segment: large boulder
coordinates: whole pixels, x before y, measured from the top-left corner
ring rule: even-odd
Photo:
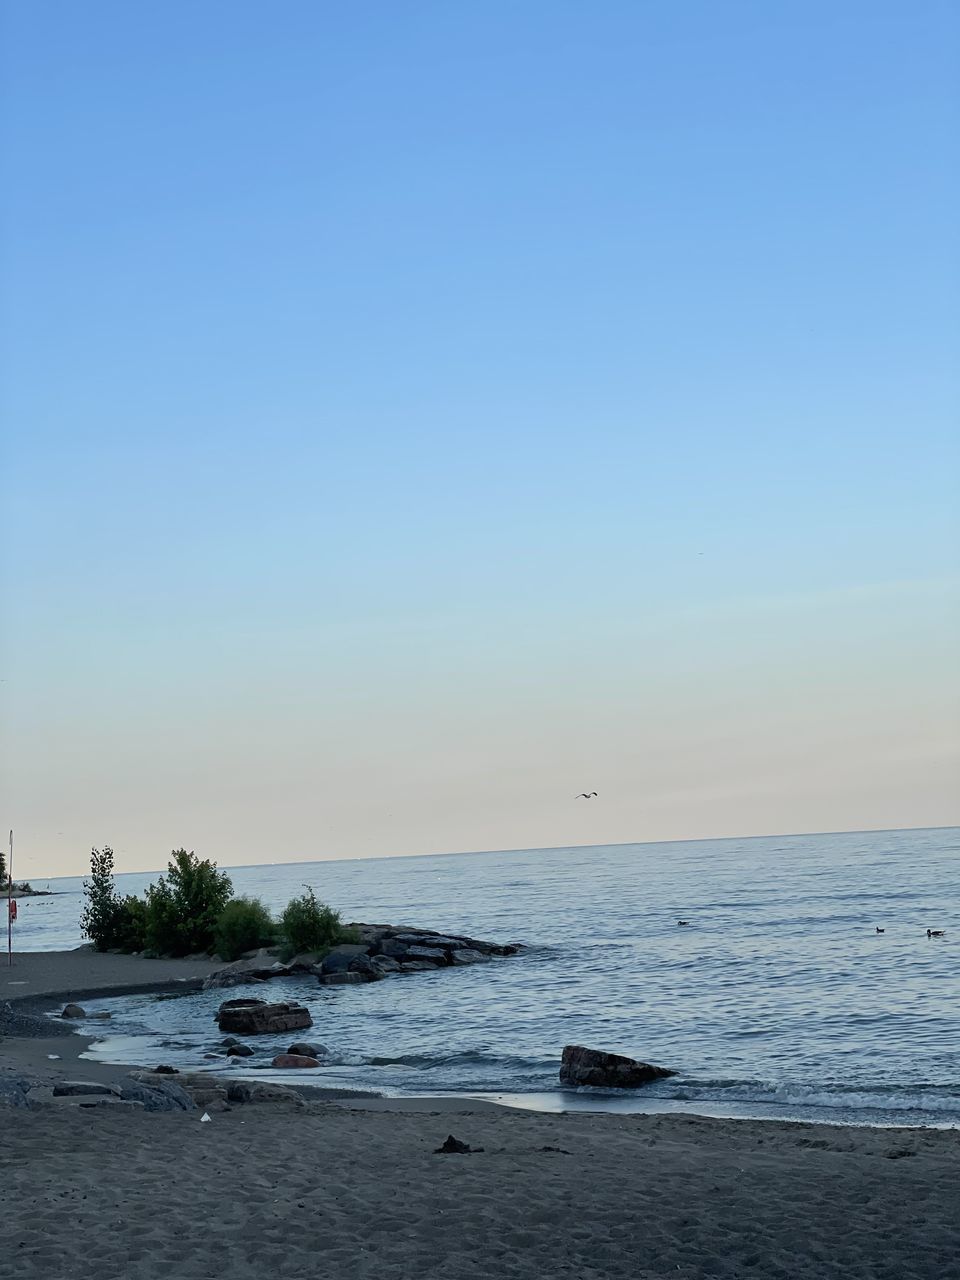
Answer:
[[[471,948],[457,948],[450,951],[450,959],[452,964],[458,966],[463,966],[489,960],[489,956]]]
[[[287,1051],[288,1055],[294,1055],[305,1056],[317,1059],[328,1055],[329,1051],[324,1045],[313,1042],[297,1042],[290,1045]]]
[[[367,946],[360,944],[341,944],[331,949],[323,959],[320,965],[320,969],[323,974],[329,974],[346,971],[358,957],[366,957],[368,950]]]
[[[456,937],[432,933],[428,931],[406,932],[394,935],[396,941],[411,947],[415,946],[441,948],[457,948],[465,945],[465,939]]]
[[[371,957],[370,963],[383,975],[390,973],[396,973],[400,971],[400,963],[391,956],[383,955],[378,955]]]
[[[287,1053],[275,1056],[272,1061],[272,1067],[283,1069],[302,1069],[317,1068],[322,1065],[316,1058],[308,1055],[292,1054]]]
[[[227,1098],[229,1103],[242,1105],[246,1104],[275,1103],[283,1104],[301,1109],[307,1105],[301,1095],[287,1086],[265,1082],[240,1080],[230,1082],[227,1089]]]
[[[400,958],[408,951],[408,944],[392,937],[384,937],[379,943],[379,953],[390,958]]]
[[[8,1077],[0,1079],[0,1107],[21,1108],[29,1108],[31,1104],[28,1096],[31,1086],[31,1082],[24,1078],[18,1077]]]
[[[158,1081],[153,1084],[133,1083],[122,1087],[120,1096],[123,1101],[140,1103],[147,1112],[189,1111],[195,1109],[195,1103],[187,1092],[175,1084],[164,1081]]]
[[[404,961],[429,961],[437,965],[443,965],[447,963],[447,954],[443,949],[417,945],[410,945],[404,957]]]
[[[261,949],[215,971],[204,979],[202,989],[207,990],[254,983],[290,975],[294,970],[273,957],[266,949]]]
[[[673,1076],[676,1072],[627,1057],[574,1045],[567,1045],[563,1051],[560,1072],[560,1082],[567,1085],[619,1088],[636,1088],[658,1079]]]
[[[112,1084],[90,1081],[69,1081],[63,1080],[55,1083],[53,1090],[53,1097],[108,1096],[120,1097],[121,1092],[120,1087]]]
[[[245,1035],[274,1034],[307,1028],[312,1025],[312,1018],[305,1007],[296,1002],[269,1004],[260,1000],[233,1000],[222,1003],[218,1013],[218,1026],[221,1031]]]
[[[62,1018],[73,1019],[77,1020],[86,1018],[86,1012],[80,1005],[70,1003],[65,1006],[60,1015]]]

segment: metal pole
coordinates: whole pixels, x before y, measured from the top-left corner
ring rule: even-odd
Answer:
[[[13,880],[13,830],[11,829],[9,833],[8,891],[8,965],[13,966],[12,951],[12,902]]]

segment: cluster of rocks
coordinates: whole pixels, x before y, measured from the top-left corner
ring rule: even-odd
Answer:
[[[205,979],[203,989],[214,989],[280,977],[313,974],[325,985],[360,984],[379,980],[391,974],[429,971],[446,967],[461,967],[515,954],[524,949],[520,944],[498,944],[463,936],[401,926],[355,924],[350,927],[358,941],[338,945],[322,956],[310,953],[300,955],[285,963],[271,957],[274,953],[265,949],[223,968]]]
[[[43,1081],[30,1077],[14,1075],[0,1077],[0,1107],[37,1109],[52,1106],[77,1106],[84,1109],[101,1108],[155,1112],[185,1112],[226,1110],[234,1106],[264,1103],[278,1103],[302,1109],[307,1104],[297,1091],[289,1087],[272,1083],[241,1080],[226,1082],[202,1073],[177,1073],[168,1071],[134,1071],[125,1079],[115,1083],[84,1080]]]

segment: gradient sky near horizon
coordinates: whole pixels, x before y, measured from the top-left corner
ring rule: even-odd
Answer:
[[[91,844],[112,843],[120,870],[154,869],[179,844],[228,863],[952,823],[959,821],[958,294],[960,8],[952,3],[876,0],[651,0],[362,3],[5,0],[3,11],[2,637],[2,825],[15,827],[21,875],[82,872]]]

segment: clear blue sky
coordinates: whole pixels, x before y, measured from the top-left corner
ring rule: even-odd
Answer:
[[[113,841],[122,869],[159,866],[174,843],[234,861],[948,822],[956,819],[958,580],[958,7],[937,1],[516,3],[67,3],[3,3],[2,641],[3,814],[40,870],[77,870],[92,842]],[[601,790],[602,805],[571,805],[582,786]]]

